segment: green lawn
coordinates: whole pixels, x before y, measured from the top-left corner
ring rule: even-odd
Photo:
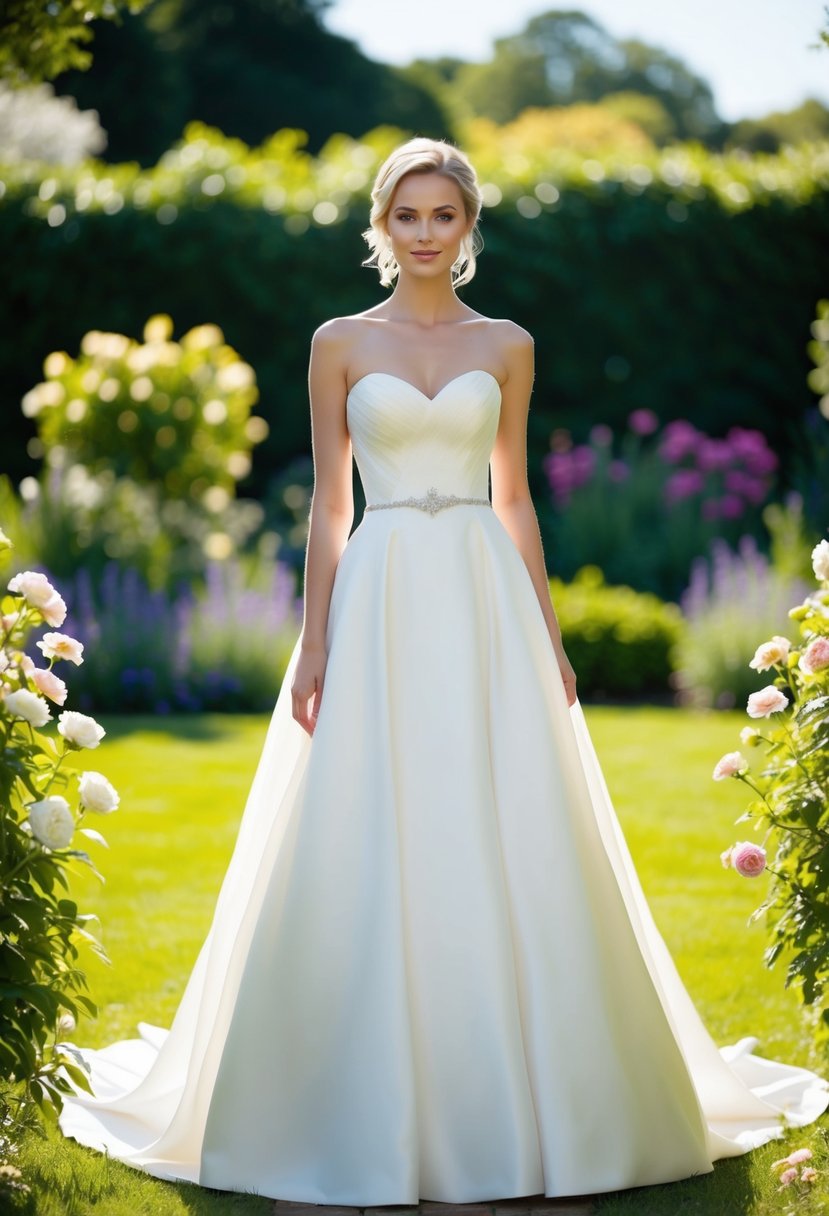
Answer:
[[[98,821],[112,848],[93,847],[107,880],[103,888],[86,874],[74,886],[82,907],[99,912],[111,968],[90,957],[87,966],[93,996],[101,1006],[98,1020],[82,1023],[75,1038],[92,1046],[135,1035],[138,1020],[168,1025],[206,930],[268,724],[266,716],[217,716],[165,719],[101,716],[108,735],[94,756],[81,752],[82,767],[101,769],[117,787],[123,800],[117,813]],[[730,1043],[749,1032],[760,1036],[760,1053],[823,1071],[824,1062],[812,1056],[803,1013],[793,992],[784,990],[781,964],[770,972],[762,966],[763,927],[745,923],[761,899],[765,880],[746,880],[722,868],[718,854],[733,841],[754,831],[749,823],[733,825],[743,808],[742,788],[735,782],[714,783],[709,774],[719,755],[738,746],[744,714],[699,714],[669,709],[587,707],[587,717],[614,801],[654,915],[701,1015],[718,1044]],[[51,1133],[45,1140],[29,1136],[20,1163],[37,1192],[37,1216],[219,1214],[268,1212],[269,1201],[160,1182]],[[595,1206],[603,1215],[693,1213],[703,1216],[780,1213],[788,1210],[788,1194],[778,1194],[768,1164],[794,1147],[811,1146],[817,1169],[829,1169],[828,1118],[744,1157],[717,1162],[713,1175],[599,1198]],[[829,1213],[829,1187],[820,1186],[796,1211]]]

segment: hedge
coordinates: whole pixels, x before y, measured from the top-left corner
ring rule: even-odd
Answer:
[[[513,317],[536,337],[537,377],[530,422],[530,470],[544,493],[540,462],[554,426],[569,426],[578,439],[598,420],[618,425],[633,408],[652,408],[662,420],[683,416],[715,435],[734,423],[761,428],[784,458],[798,445],[798,422],[809,405],[807,340],[816,300],[827,291],[818,251],[829,247],[829,144],[814,144],[764,157],[714,156],[695,145],[602,160],[555,153],[486,183],[488,203],[481,223],[486,246],[474,281],[462,290],[467,303],[489,315]],[[75,355],[82,333],[94,328],[139,335],[148,315],[170,312],[178,334],[196,324],[215,321],[256,372],[270,433],[241,492],[259,495],[272,473],[310,445],[306,379],[309,336],[324,318],[365,308],[384,297],[374,270],[361,269],[371,172],[397,133],[380,131],[362,141],[336,140],[316,160],[301,153],[296,133],[284,132],[258,151],[195,124],[182,144],[151,170],[93,162],[71,169],[32,165],[0,167],[0,247],[6,290],[0,297],[0,371],[7,471],[18,477],[36,470],[24,447],[34,428],[20,413],[20,397],[40,379],[43,357],[57,348]]]

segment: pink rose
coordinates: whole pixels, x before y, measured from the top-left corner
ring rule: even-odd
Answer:
[[[751,842],[744,842],[735,843],[721,858],[725,858],[723,864],[735,869],[741,876],[749,878],[759,876],[766,867],[766,853],[765,849]]]
[[[745,758],[738,750],[724,755],[716,764],[712,775],[714,780],[723,780],[729,777],[735,776],[739,773],[744,771],[748,768],[748,764]]]
[[[811,1159],[813,1155],[811,1150],[808,1148],[801,1148],[790,1153],[787,1159],[789,1165],[796,1165]]]
[[[794,1167],[790,1167],[782,1172],[780,1175],[780,1180],[781,1186],[787,1186],[793,1182],[798,1176],[798,1170]]]
[[[801,1171],[800,1177],[802,1181],[810,1182],[814,1182],[818,1175],[816,1169],[808,1167]]]
[[[36,644],[41,650],[45,658],[65,659],[79,666],[83,661],[82,657],[84,644],[64,633],[54,632],[47,632]]]
[[[772,684],[751,694],[748,699],[747,706],[747,713],[753,718],[766,717],[773,713],[779,712],[787,708],[789,703],[785,695]]]
[[[776,634],[771,640],[760,645],[757,649],[753,658],[748,665],[758,671],[763,671],[773,666],[785,663],[790,647],[789,639]]]
[[[800,657],[798,665],[803,672],[808,675],[814,675],[821,671],[829,666],[829,637],[818,637],[811,642]]]
[[[47,669],[34,668],[29,674],[33,682],[40,692],[57,704],[63,705],[67,695],[67,687],[64,681]]]

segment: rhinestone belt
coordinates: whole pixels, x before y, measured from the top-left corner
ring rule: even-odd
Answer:
[[[426,495],[421,497],[412,497],[395,501],[366,505],[365,510],[369,511],[397,507],[414,507],[428,512],[433,516],[439,511],[447,507],[463,504],[491,505],[489,498],[473,498],[439,494],[435,487],[430,487]]]

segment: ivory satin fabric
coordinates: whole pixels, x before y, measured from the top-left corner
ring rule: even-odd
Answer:
[[[140,1037],[85,1052],[96,1095],[69,1098],[60,1119],[65,1134],[159,1177],[307,1202],[361,1206],[597,1193],[688,1178],[819,1117],[829,1104],[828,1081],[807,1070],[754,1055],[755,1037],[719,1049],[704,1028],[651,915],[605,784],[579,702],[569,709],[543,615],[523,558],[490,506],[464,503],[430,513],[415,506],[371,510],[353,531],[336,570],[327,630],[328,660],[316,732],[311,739],[292,718],[290,688],[298,653],[295,646],[271,719],[213,919],[170,1030],[140,1023]],[[397,376],[373,372],[354,385],[346,404],[354,453],[369,505],[437,493],[485,499],[501,400],[496,379],[473,370],[449,381],[433,400]]]

